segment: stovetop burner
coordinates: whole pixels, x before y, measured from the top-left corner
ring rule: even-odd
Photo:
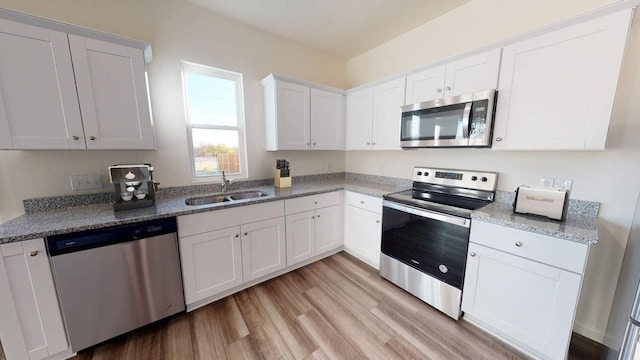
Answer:
[[[420,208],[466,218],[470,218],[471,212],[492,202],[494,198],[497,179],[497,173],[459,170],[423,168],[421,167],[414,167],[413,188],[384,196],[384,199]]]

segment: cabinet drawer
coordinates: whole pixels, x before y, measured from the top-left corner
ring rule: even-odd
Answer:
[[[365,210],[373,212],[377,214],[382,214],[382,198],[379,198],[349,191],[346,191],[346,204]]]
[[[329,206],[337,205],[341,203],[340,195],[340,191],[333,192],[308,196],[285,200],[285,209],[286,215],[308,211]]]
[[[532,260],[564,269],[580,274],[584,272],[588,251],[588,245],[548,236],[479,221],[473,219],[471,227],[470,241],[482,245]]]
[[[260,204],[243,206],[189,215],[181,216],[177,217],[179,237],[187,236],[221,229],[283,216],[284,214],[284,201],[276,201]]]

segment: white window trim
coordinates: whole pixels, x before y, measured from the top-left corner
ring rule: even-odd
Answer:
[[[234,179],[246,179],[249,175],[248,170],[246,138],[244,109],[243,82],[243,74],[208,66],[190,62],[182,61],[182,85],[184,101],[185,117],[187,131],[190,163],[192,182],[195,183],[220,181],[222,175],[200,176],[196,176],[195,164],[195,160],[193,148],[192,129],[203,129],[236,130],[239,132],[239,150],[240,173],[229,174]],[[233,81],[236,83],[236,98],[238,126],[196,125],[192,125],[189,120],[189,114],[188,101],[186,91],[186,80],[185,71],[204,75],[213,76]]]

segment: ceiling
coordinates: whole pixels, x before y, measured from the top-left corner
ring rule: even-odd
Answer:
[[[471,0],[230,0],[187,0],[198,6],[281,37],[292,40],[345,59],[350,59],[424,23],[429,21]]]

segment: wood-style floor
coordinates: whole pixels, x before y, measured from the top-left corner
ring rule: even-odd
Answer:
[[[394,359],[525,359],[525,356],[466,322],[452,320],[380,277],[374,269],[345,253],[340,253],[228,297],[192,312],[157,324],[80,353],[75,360],[128,359]],[[598,358],[598,351],[586,341],[575,356],[573,347],[570,359]]]

